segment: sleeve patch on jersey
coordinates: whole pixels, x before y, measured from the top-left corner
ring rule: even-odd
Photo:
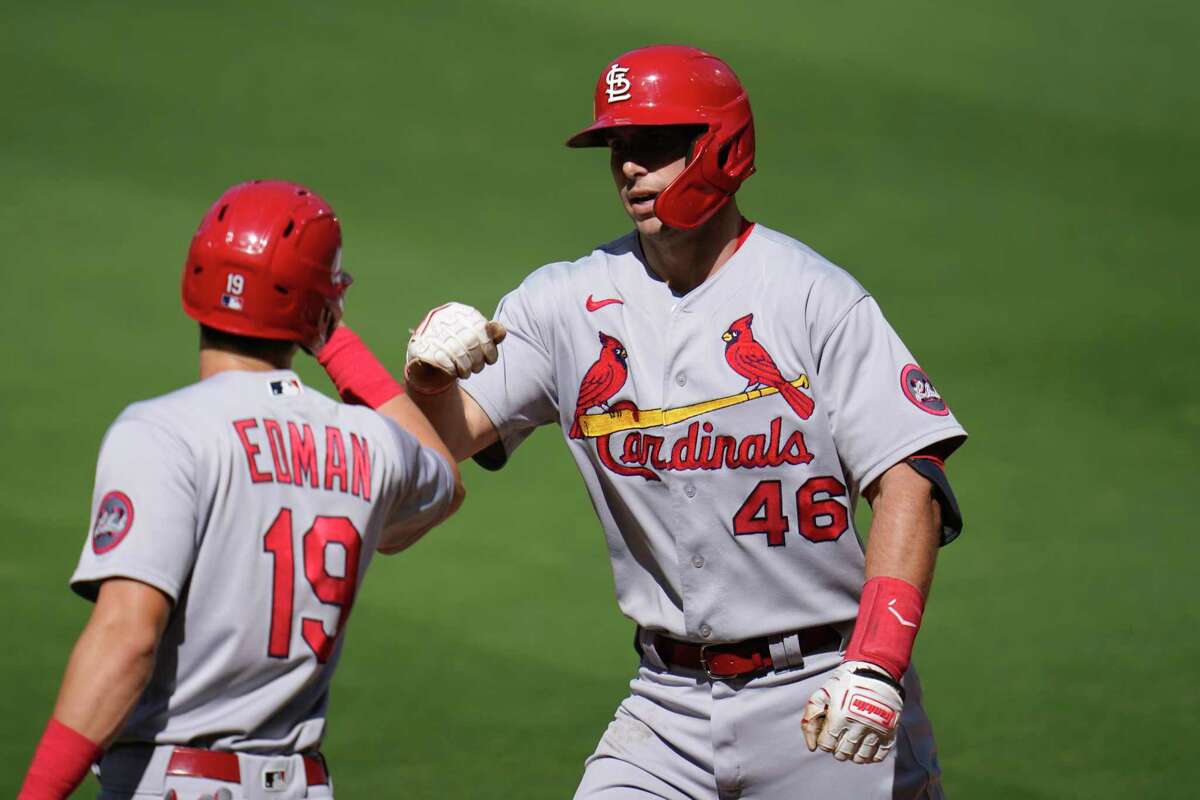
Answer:
[[[947,416],[950,412],[945,402],[922,369],[918,365],[910,363],[902,369],[900,377],[900,385],[907,399],[924,412],[937,416]]]
[[[134,507],[128,496],[119,491],[110,491],[101,501],[92,532],[92,546],[96,554],[103,554],[117,547],[129,532],[134,519]]]

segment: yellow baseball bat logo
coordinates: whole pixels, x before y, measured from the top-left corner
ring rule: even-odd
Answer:
[[[776,388],[762,388],[746,392],[734,394],[673,409],[624,410],[613,412],[602,412],[583,415],[579,420],[581,431],[586,438],[594,438],[630,430],[635,430],[672,425],[700,415],[778,393]],[[809,381],[804,373],[789,383],[798,388],[809,388]]]

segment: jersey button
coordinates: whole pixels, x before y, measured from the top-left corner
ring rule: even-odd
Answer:
[[[693,556],[692,563],[694,567],[698,569],[702,568],[705,564],[705,560],[702,556],[698,555]]]
[[[703,624],[699,627],[698,631],[701,637],[706,639],[710,637],[712,633],[711,627],[707,624]]]
[[[687,382],[687,378],[685,374],[681,373],[676,376],[676,382],[678,386],[682,387],[686,386]]]
[[[693,498],[696,494],[696,489],[694,485],[689,483],[685,485],[683,490],[685,494],[688,498]]]

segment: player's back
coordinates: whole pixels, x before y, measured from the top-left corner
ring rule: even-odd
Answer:
[[[119,740],[196,745],[238,750],[301,751],[316,747],[322,737],[328,688],[354,598],[384,526],[402,517],[434,515],[448,503],[454,483],[444,463],[391,421],[365,408],[339,404],[303,386],[293,372],[227,372],[160,398],[130,406],[111,427],[102,448],[93,503],[94,529],[71,585],[86,595],[105,577],[131,577],[156,586],[176,602],[159,649],[154,676]]]

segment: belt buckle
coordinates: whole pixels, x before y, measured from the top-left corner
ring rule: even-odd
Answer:
[[[717,680],[724,680],[730,676],[725,676],[714,674],[709,665],[707,655],[708,648],[715,645],[700,645],[700,653],[699,658],[701,667],[704,673],[710,681]]]

